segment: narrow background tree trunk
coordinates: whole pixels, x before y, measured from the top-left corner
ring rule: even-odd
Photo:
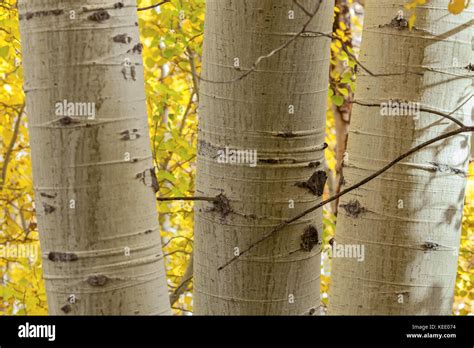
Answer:
[[[338,245],[363,245],[365,249],[365,260],[361,262],[354,258],[333,258],[332,279],[329,303],[329,314],[399,315],[420,314],[446,315],[451,313],[456,273],[469,149],[469,135],[462,134],[432,145],[406,159],[384,174],[341,199],[335,240]],[[361,71],[357,81],[356,101],[370,104],[388,103],[390,99],[419,103],[424,107],[449,113],[467,100],[472,93],[470,73],[466,68],[471,61],[472,7],[457,16],[449,14],[445,0],[429,0],[426,5],[418,5],[415,29],[408,31],[406,19],[395,19],[406,1],[399,0],[367,0],[361,59],[362,64],[374,73],[382,73],[387,75],[375,77]],[[457,127],[453,122],[425,112],[417,119],[412,116],[381,116],[381,108],[354,105],[348,148],[349,159],[344,169],[345,187],[349,187],[384,166],[391,160],[417,145]],[[468,103],[453,115],[461,121],[470,117],[472,103]]]
[[[195,220],[194,307],[196,314],[273,315],[315,313],[319,305],[320,246],[317,240],[310,241],[311,251],[300,250],[304,232],[317,230],[320,242],[322,230],[321,210],[287,227],[218,272],[218,268],[285,220],[320,201],[322,187],[309,179],[317,179],[324,170],[325,113],[327,96],[330,40],[322,37],[300,37],[268,59],[263,59],[253,72],[242,78],[259,58],[284,44],[302,29],[308,17],[292,0],[208,0],[207,4],[201,88],[197,185],[197,195],[212,196],[222,195],[220,204],[197,203]],[[258,151],[258,162],[256,166],[219,163],[218,152],[227,146],[231,149]],[[307,29],[330,33],[332,21],[333,1],[323,1],[318,13]],[[317,1],[306,0],[298,2],[311,12],[316,8]],[[207,81],[230,81],[236,79],[234,83],[212,83]]]
[[[347,89],[348,94],[345,98],[333,85],[334,92],[344,97],[344,103],[340,106],[333,104],[332,109],[334,116],[336,139],[336,184],[335,193],[339,193],[341,187],[342,167],[344,159],[344,154],[346,153],[348,136],[351,114],[352,104],[349,102],[354,98],[349,84],[338,83],[338,87]],[[351,5],[348,0],[336,0],[335,5],[339,8],[339,12],[336,13],[335,20],[333,24],[333,33],[339,34],[338,31],[342,31],[350,40],[344,43],[348,47],[353,48],[352,41],[352,27],[350,9]],[[339,77],[348,69],[348,63],[337,58],[343,48],[336,52],[332,51],[332,60],[335,61],[335,65],[331,65],[331,74],[335,74]],[[337,216],[337,206],[338,200],[333,202],[333,211]],[[345,26],[341,27],[341,22]]]
[[[36,0],[20,2],[20,16],[25,73],[25,87],[29,120],[36,199],[45,280],[50,314],[128,315],[166,314],[170,312],[153,187],[152,162],[146,113],[141,48],[137,24],[135,0],[114,1],[92,0],[81,2],[70,0]],[[77,106],[92,106],[95,118],[77,109],[70,112],[57,108],[58,103],[66,103]]]

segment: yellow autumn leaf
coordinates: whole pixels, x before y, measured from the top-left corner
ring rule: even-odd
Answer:
[[[464,0],[450,0],[448,7],[449,12],[456,15],[461,13],[467,7],[469,3],[469,0],[468,1]]]
[[[416,15],[415,13],[411,15],[408,21],[409,29],[412,30],[414,26],[416,19]]]

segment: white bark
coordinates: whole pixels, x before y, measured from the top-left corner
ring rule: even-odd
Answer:
[[[135,1],[90,0],[81,2],[70,0],[36,0],[20,2],[20,16],[25,75],[25,90],[27,98],[37,213],[43,257],[44,274],[50,314],[127,315],[169,314],[170,310],[151,173],[152,164],[146,113],[142,61]],[[72,115],[59,110],[56,105],[65,101],[72,103],[87,103],[96,118],[79,115],[78,109]]]
[[[354,258],[333,258],[332,277],[329,306],[329,314],[379,314],[394,315],[427,314],[438,315],[451,313],[456,273],[469,147],[469,135],[461,134],[432,145],[406,159],[384,174],[364,186],[341,198],[335,240],[340,246],[357,244],[365,246],[365,260],[361,262]],[[429,0],[426,5],[418,5],[415,29],[411,31],[404,27],[404,21],[392,21],[404,4],[404,0],[367,0],[360,61],[374,73],[383,73],[391,75],[374,77],[362,72],[358,75],[356,101],[378,104],[396,99],[418,103],[422,106],[449,113],[455,109],[472,94],[472,74],[466,69],[472,57],[471,47],[472,33],[472,2],[469,9],[457,16],[449,14],[445,0]],[[381,116],[381,108],[354,105],[348,146],[349,160],[344,169],[345,187],[353,185],[411,148],[457,127],[450,121],[423,111],[418,120],[411,116]],[[461,121],[470,118],[472,103],[468,103],[453,115]]]
[[[314,193],[300,184],[324,171],[325,118],[329,62],[329,39],[321,37],[298,38],[287,47],[267,59],[262,59],[253,72],[233,83],[213,83],[205,81],[230,81],[246,74],[258,58],[281,46],[299,31],[307,20],[307,15],[290,0],[207,0],[207,7],[200,102],[199,146],[197,182],[197,196],[212,196],[223,195],[228,201],[230,208],[225,204],[200,203],[196,205],[194,284],[194,308],[196,314],[259,315],[276,315],[314,313],[319,305],[320,246],[316,240],[310,252],[299,250],[304,232],[311,226],[317,229],[321,241],[322,223],[321,210],[287,227],[219,271],[218,267],[255,242],[283,221],[320,201],[320,193]],[[217,152],[227,146],[231,149],[258,151],[257,166],[218,163]],[[323,1],[321,8],[307,29],[315,31],[331,32],[333,1]],[[317,2],[310,0],[299,1],[306,9],[314,10]]]

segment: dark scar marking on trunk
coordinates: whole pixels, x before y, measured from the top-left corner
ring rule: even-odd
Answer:
[[[132,49],[127,51],[127,53],[136,53],[141,54],[143,50],[143,44],[141,43],[139,43],[135,45]]]
[[[52,252],[51,252],[48,255],[48,259],[53,262],[73,262],[78,260],[79,259],[77,255],[73,253]]]
[[[156,175],[155,168],[150,168],[141,173],[138,173],[135,178],[139,180],[146,186],[152,187],[156,194],[159,190],[159,183]]]
[[[319,244],[320,244],[319,238],[319,234],[317,230],[314,226],[311,225],[306,228],[304,232],[301,236],[301,241],[300,246],[302,251],[311,252],[314,247],[315,246]]]
[[[141,136],[138,132],[137,128],[132,130],[126,130],[120,133],[121,137],[120,139],[126,141],[139,139]]]
[[[127,80],[127,71],[125,67],[123,67],[121,71],[124,79]]]
[[[458,175],[466,175],[468,174],[464,171],[460,169],[443,164],[441,164],[434,162],[428,162],[435,167],[435,171],[437,171],[443,173],[450,173]]]
[[[46,17],[51,15],[58,16],[65,13],[66,12],[62,9],[54,9],[56,10],[42,11],[32,12],[28,12],[24,15],[20,15],[19,18],[20,20],[24,19],[29,20],[35,17]]]
[[[132,40],[132,38],[126,34],[119,34],[115,36],[114,35],[113,40],[114,42],[127,44],[131,42]]]
[[[81,122],[79,121],[74,119],[68,116],[64,116],[66,117],[61,117],[58,121],[59,125],[64,126],[68,126],[73,124],[77,124]]]
[[[52,195],[50,194],[44,193],[40,193],[41,197],[53,199],[57,197],[57,194]]]
[[[101,9],[88,16],[88,19],[96,22],[101,23],[109,19],[110,19],[110,14],[105,10]]]
[[[298,187],[307,189],[312,193],[317,196],[321,196],[323,194],[325,185],[327,180],[327,175],[325,171],[317,171],[312,175],[308,181],[304,182],[299,182],[295,184]]]
[[[308,165],[308,167],[313,168],[315,168],[321,165],[321,162],[317,161],[313,162],[310,162]]]
[[[439,246],[439,244],[431,242],[427,241],[429,242],[425,242],[423,245],[424,250],[428,251],[433,250],[438,250]]]
[[[107,283],[108,279],[105,275],[93,275],[89,277],[88,277],[87,281],[89,285],[93,286],[94,287],[101,287],[105,285]]]
[[[280,162],[279,160],[275,159],[259,159],[258,162],[268,164],[279,164]]]
[[[409,28],[408,22],[404,17],[402,14],[398,14],[397,16],[392,19],[390,23],[382,25],[379,25],[379,28],[390,27],[390,28],[394,28],[400,30],[405,30]]]
[[[269,164],[273,165],[286,164],[293,164],[298,162],[294,159],[282,158],[281,159],[275,158],[262,158],[257,160],[257,162],[261,164]]]
[[[43,205],[44,211],[46,215],[51,214],[56,211],[56,208],[53,206],[46,203],[43,203]]]
[[[61,306],[61,311],[65,313],[66,314],[70,313],[72,310],[72,309],[71,305],[68,304],[64,305],[62,308]]]
[[[346,204],[341,205],[341,206],[345,211],[347,215],[354,218],[358,218],[359,216],[367,211],[360,203],[358,200],[353,200]]]
[[[213,203],[213,207],[209,210],[219,213],[222,218],[224,218],[232,212],[229,199],[223,194],[219,194],[216,198],[216,199]]]
[[[277,134],[277,137],[288,138],[293,138],[298,136],[294,133],[290,131],[286,132],[281,132]]]

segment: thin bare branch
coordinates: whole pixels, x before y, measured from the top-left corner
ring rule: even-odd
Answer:
[[[190,282],[193,278],[193,254],[191,254],[188,263],[186,270],[182,278],[180,283],[170,296],[170,302],[172,306],[177,302],[181,294],[182,294],[186,291],[188,286]]]
[[[305,35],[312,34],[316,36],[309,36],[312,37],[318,37],[323,36],[335,40],[339,41],[344,52],[352,59],[356,62],[359,67],[373,77],[377,77],[396,76],[408,74],[419,74],[415,72],[406,71],[402,73],[375,73],[370,70],[364,65],[360,62],[358,58],[350,51],[343,39],[335,35],[321,32],[313,31],[305,31],[302,35],[307,34]]]
[[[165,0],[163,1],[162,1],[156,4],[145,7],[139,8],[137,8],[137,11],[143,11],[153,9],[158,7],[166,3],[168,3],[172,0]]]
[[[189,61],[191,69],[192,78],[193,82],[194,94],[195,92],[199,102],[199,86],[197,69],[195,61],[195,54],[189,46],[186,49],[186,51]]]
[[[462,133],[474,132],[474,127],[468,127],[464,126],[453,131],[443,134],[425,142],[415,147],[401,155],[376,172],[354,185],[325,200],[314,206],[306,210],[294,217],[281,223],[258,240],[240,252],[238,256],[235,256],[217,269],[220,271],[254,248],[290,224],[306,216],[316,210],[367,183],[376,178],[410,155],[432,144],[437,142]]]
[[[449,114],[444,113],[440,111],[428,108],[422,107],[420,107],[420,111],[429,113],[437,115],[447,119],[457,124],[457,125],[462,128],[466,126],[462,123],[462,122],[455,118],[451,116],[454,112],[456,112],[459,108]],[[375,103],[366,103],[361,101],[353,100],[352,103],[355,104],[368,107],[381,107],[382,105],[383,104]]]
[[[262,61],[267,59],[273,56],[286,48],[297,39],[304,33],[314,17],[315,17],[319,10],[322,2],[322,0],[319,0],[316,8],[314,12],[309,14],[308,19],[299,31],[284,43],[267,54],[259,57],[257,59],[250,68],[250,69],[245,72],[239,76],[231,80],[221,81],[215,81],[206,79],[202,77],[199,77],[200,80],[208,83],[225,84],[234,83],[244,79],[256,70],[258,66]]]
[[[296,0],[293,0],[293,3],[299,7],[306,15],[310,17],[312,16],[311,12],[310,12]]]
[[[13,150],[18,136],[21,123],[21,119],[25,108],[25,104],[23,104],[18,112],[17,118],[15,123],[14,130],[11,140],[4,157],[4,163],[1,174],[1,187],[2,189],[5,184],[6,176],[7,175],[7,171]]]
[[[217,202],[218,200],[218,198],[214,197],[202,197],[199,196],[195,197],[159,197],[158,196],[157,201],[165,202],[166,201],[200,201]]]
[[[173,240],[179,239],[183,239],[190,243],[193,243],[194,241],[192,239],[185,236],[178,235],[171,238],[164,244],[162,246],[163,249],[167,247]]]
[[[187,255],[191,255],[192,253],[193,252],[189,252],[185,250],[174,250],[174,251],[164,254],[165,257],[170,256],[177,253],[182,253]]]

